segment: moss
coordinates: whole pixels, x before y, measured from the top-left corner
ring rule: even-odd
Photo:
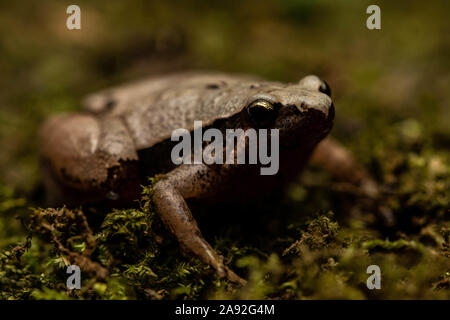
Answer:
[[[331,212],[326,215],[320,216],[307,224],[306,231],[302,231],[300,239],[293,243],[289,248],[285,250],[284,254],[293,253],[300,253],[304,247],[306,247],[313,250],[326,248],[332,245],[336,244],[336,235],[339,228],[338,223],[331,220],[333,213]]]
[[[85,211],[80,209],[33,209],[28,240],[3,251],[0,260],[0,268],[2,283],[1,297],[7,299],[118,299],[219,298],[257,299],[272,298],[294,299],[309,298],[340,298],[344,299],[377,298],[448,298],[449,272],[445,248],[448,248],[448,228],[440,228],[441,241],[432,242],[430,247],[413,240],[401,239],[393,241],[377,239],[375,234],[360,233],[356,224],[354,228],[340,227],[332,213],[320,215],[296,227],[299,239],[293,241],[281,251],[257,256],[251,253],[252,249],[234,245],[231,251],[228,239],[217,239],[213,243],[216,248],[226,253],[226,262],[245,273],[249,283],[243,288],[238,288],[217,277],[211,268],[201,263],[196,259],[184,256],[172,235],[167,232],[152,209],[151,184],[144,189],[140,209],[111,210],[96,229],[91,229],[86,223]],[[82,290],[69,291],[65,287],[65,267],[73,263],[84,263],[82,280]],[[366,274],[364,269],[371,264],[380,265],[383,273],[383,293],[373,293],[365,287]],[[442,251],[441,257],[436,257],[434,250],[440,247]],[[104,277],[99,276],[98,269],[107,271]],[[414,259],[406,259],[407,255],[414,253]]]
[[[412,241],[407,241],[402,239],[395,241],[391,241],[378,239],[362,243],[362,247],[372,252],[380,250],[389,251],[394,251],[411,250],[418,251],[420,247],[416,242]]]

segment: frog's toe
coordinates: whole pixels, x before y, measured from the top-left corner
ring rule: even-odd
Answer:
[[[229,268],[225,266],[224,265],[225,275],[225,276],[229,281],[242,286],[246,285],[247,281],[244,279],[240,277]]]
[[[216,272],[220,278],[225,278],[229,281],[239,285],[244,286],[247,282],[246,280],[240,277],[230,269],[230,268],[223,264],[223,257],[219,256],[218,260],[219,260],[217,264],[212,266],[216,269]]]

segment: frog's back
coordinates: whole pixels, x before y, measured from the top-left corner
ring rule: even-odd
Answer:
[[[192,131],[194,120],[202,121],[204,125],[212,124],[215,120],[229,117],[241,111],[247,100],[249,95],[256,92],[262,86],[270,83],[262,82],[246,76],[234,76],[225,74],[209,73],[197,73],[187,72],[148,79],[137,83],[121,87],[113,88],[88,96],[85,100],[85,108],[90,112],[107,116],[120,117],[124,122],[138,150],[150,147],[169,138],[174,130],[178,128],[184,128]]]

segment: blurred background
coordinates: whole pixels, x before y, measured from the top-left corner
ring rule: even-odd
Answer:
[[[261,219],[246,226],[238,221],[220,238],[215,238],[213,245],[228,254],[228,261],[237,261],[240,254],[231,243],[242,234],[258,242],[250,251],[267,260],[267,265],[254,260],[243,260],[237,272],[242,275],[247,265],[250,269],[250,285],[237,298],[263,298],[270,293],[276,298],[413,298],[448,297],[450,278],[448,259],[450,255],[449,193],[450,187],[450,18],[450,2],[446,0],[412,1],[285,0],[209,1],[192,0],[150,1],[139,0],[117,1],[87,1],[18,0],[0,2],[0,249],[12,248],[12,244],[24,240],[26,231],[16,217],[30,216],[30,207],[41,204],[37,133],[40,123],[52,114],[80,110],[80,101],[85,95],[107,87],[149,76],[184,70],[209,70],[256,75],[270,80],[295,82],[307,74],[316,74],[330,84],[336,109],[335,124],[331,134],[352,151],[357,159],[388,192],[387,203],[399,220],[398,229],[394,230],[394,242],[384,241],[386,235],[375,228],[365,228],[370,221],[341,221],[356,200],[336,191],[331,177],[309,168],[299,182],[291,187],[282,203],[268,209],[272,222]],[[138,296],[154,297],[141,288],[176,288],[174,294],[195,298],[209,281],[195,280],[202,267],[181,260],[159,273],[160,259],[152,267],[155,273],[173,275],[172,269],[190,267],[189,272],[178,272],[172,283],[138,283]],[[383,256],[384,279],[390,279],[379,296],[364,289],[365,274],[354,276],[370,263],[367,251],[374,249],[395,254]],[[30,279],[40,279],[43,272],[52,277],[47,250],[52,247],[48,244],[33,247],[34,253],[24,256],[27,266],[21,266],[10,278],[19,288],[26,272],[33,273]],[[289,265],[282,272],[269,254],[274,251],[279,257],[305,243],[312,248],[326,248],[333,241],[338,242],[338,253],[332,258],[325,252]],[[329,211],[336,212],[343,236],[359,241],[340,242],[334,230],[338,227],[323,215],[308,225],[293,226],[281,221],[281,216],[291,214],[298,225],[300,217]],[[381,7],[381,30],[366,29],[367,7],[375,3]],[[66,29],[67,7],[76,3],[81,9],[81,30]],[[260,286],[266,271],[274,269],[280,276],[281,281],[270,289]],[[415,253],[418,247],[423,260],[401,267],[402,263],[411,261],[396,253],[400,247]],[[269,237],[261,230],[268,225],[281,228]],[[7,292],[3,297],[29,297],[30,288],[19,294]],[[132,213],[124,212],[112,226],[129,217],[134,220]],[[36,298],[61,298],[48,291],[46,295],[36,293]],[[0,278],[11,269],[8,261],[0,270]],[[217,235],[217,230],[203,228],[211,239]],[[135,297],[113,293],[110,298]],[[247,246],[249,239],[244,239],[236,247]],[[338,270],[333,276],[319,270]],[[412,279],[414,285],[406,281],[399,283],[397,279]],[[289,277],[295,272],[299,276],[291,281]],[[36,280],[40,287],[49,283]],[[353,285],[344,290],[343,282]],[[62,280],[48,287],[56,288]],[[446,293],[434,289],[447,288]]]

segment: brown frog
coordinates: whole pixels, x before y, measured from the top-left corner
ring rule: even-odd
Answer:
[[[216,201],[230,199],[240,199],[244,201],[251,197],[263,197],[298,176],[309,159],[331,171],[337,176],[346,178],[373,197],[378,193],[377,187],[352,158],[339,144],[328,139],[321,142],[331,130],[335,112],[328,85],[316,76],[307,76],[296,83],[267,82],[246,76],[204,73],[183,73],[153,78],[126,86],[109,89],[86,98],[84,113],[55,116],[44,124],[40,133],[41,151],[44,167],[48,173],[45,179],[51,204],[76,204],[88,201],[108,201],[111,205],[129,203],[138,198],[141,183],[146,181],[146,177],[160,174],[154,188],[154,202],[157,212],[166,226],[176,237],[183,248],[214,268],[219,275],[235,282],[243,283],[242,279],[224,265],[223,260],[203,237],[185,200]],[[178,128],[187,128],[192,134],[194,121],[202,121],[204,128],[216,128],[225,134],[226,129],[241,128],[245,131],[251,128],[279,129],[279,171],[274,175],[260,175],[259,165],[231,164],[187,164],[175,165],[171,159],[171,151],[176,142],[171,140],[172,132]],[[247,147],[245,143],[232,148]]]

